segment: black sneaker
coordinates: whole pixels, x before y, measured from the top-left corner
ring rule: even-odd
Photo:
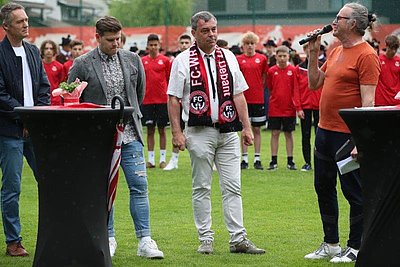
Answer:
[[[301,171],[307,172],[305,171],[311,171],[312,169],[311,164],[306,163],[306,164],[303,165],[301,169]]]
[[[268,168],[266,169],[269,170],[276,170],[277,168],[277,163],[271,161]]]
[[[287,167],[289,170],[297,170],[297,169],[294,163],[290,163],[292,164],[288,164]]]
[[[254,162],[254,168],[258,170],[263,170],[264,169],[262,165],[261,161],[258,160]]]
[[[248,169],[248,163],[243,160],[242,159],[241,165],[241,169]]]

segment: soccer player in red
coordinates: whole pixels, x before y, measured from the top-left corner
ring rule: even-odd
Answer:
[[[264,89],[268,67],[268,62],[266,56],[256,52],[255,48],[260,39],[254,32],[247,32],[242,38],[242,47],[244,53],[238,56],[237,57],[240,69],[244,76],[249,87],[244,93],[247,102],[249,117],[251,123],[254,136],[254,168],[256,169],[263,170],[260,156],[261,146],[261,136],[260,127],[266,124],[266,116],[264,104]],[[242,156],[241,169],[248,169],[248,148],[242,141]]]
[[[58,48],[56,43],[50,40],[46,40],[41,43],[40,50],[43,61],[43,65],[46,73],[48,77],[50,84],[50,93],[55,89],[59,87],[59,85],[65,78],[64,69],[62,64],[55,60],[55,56],[57,55]],[[62,100],[60,96],[55,97],[51,95],[51,105],[62,105]]]
[[[296,117],[296,113],[300,118],[304,118],[304,112],[301,110],[300,99],[295,67],[289,64],[289,48],[286,46],[279,46],[276,51],[277,64],[269,69],[267,79],[268,88],[270,91],[270,98],[268,116],[269,117],[268,128],[272,130],[271,135],[271,154],[272,158],[268,168],[268,170],[273,170],[277,169],[277,158],[279,143],[279,136],[282,129],[284,133],[286,141],[287,163],[287,168],[290,170],[297,170],[293,158],[293,136],[292,131],[295,131]]]
[[[192,45],[192,41],[191,37],[187,34],[182,34],[179,38],[179,42],[178,49],[174,54],[175,57],[187,49]],[[177,147],[173,147],[172,154],[171,158],[167,165],[163,170],[169,171],[178,168],[179,154],[179,148]],[[181,120],[181,128],[184,129],[185,125],[182,119]]]
[[[69,70],[71,67],[73,63],[73,60],[83,54],[83,47],[84,49],[83,41],[77,39],[70,41],[71,51],[71,58],[63,64],[64,70],[64,71],[66,78],[65,80],[67,80]]]
[[[300,94],[301,109],[303,110],[304,114],[304,118],[300,120],[302,137],[302,151],[305,164],[302,166],[301,171],[308,171],[312,170],[311,157],[311,134],[312,126],[314,126],[314,132],[315,134],[318,125],[319,119],[319,104],[321,93],[321,87],[317,90],[311,90],[308,85],[308,60],[309,56],[308,45],[307,43],[303,46],[303,50],[306,54],[306,58],[303,62],[296,66],[296,74],[297,76]],[[323,63],[319,61],[319,67],[321,67]]]
[[[167,94],[166,94],[170,71],[171,64],[169,58],[159,53],[161,46],[159,38],[156,34],[149,34],[147,41],[148,55],[142,58],[142,62],[144,66],[146,78],[146,91],[142,107],[143,116],[142,121],[143,125],[147,126],[147,141],[148,153],[147,168],[155,168],[155,158],[154,154],[155,138],[154,136],[156,124],[158,128],[160,147],[160,151],[159,168],[166,168],[166,135],[165,128],[169,123],[167,106],[168,98]]]
[[[385,53],[380,55],[379,58],[381,65],[381,72],[379,78],[378,84],[376,88],[375,97],[375,106],[396,105],[400,104],[400,100],[393,99],[394,97],[400,90],[400,57],[396,55],[397,51],[399,47],[399,40],[397,36],[393,35],[388,35],[385,39],[386,49]]]

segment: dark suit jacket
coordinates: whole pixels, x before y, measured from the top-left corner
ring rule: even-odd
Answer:
[[[14,137],[22,137],[23,126],[18,114],[14,112],[14,108],[24,106],[23,68],[21,57],[17,57],[7,37],[5,37],[0,43],[0,135]],[[35,106],[41,106],[50,105],[50,87],[46,72],[43,67],[42,61],[39,50],[36,46],[23,41],[23,47],[24,47],[31,75],[32,84],[33,100]]]
[[[68,75],[68,83],[73,82],[77,77],[82,81],[87,81],[88,85],[83,92],[81,98],[81,102],[89,102],[101,105],[107,105],[106,94],[106,83],[103,74],[100,55],[97,46],[95,49],[75,59]],[[125,103],[126,106],[130,106],[134,108],[133,117],[136,131],[140,142],[143,143],[141,119],[142,115],[140,110],[140,106],[143,100],[145,93],[145,78],[144,69],[140,57],[136,54],[125,50],[119,49],[118,55],[121,65],[125,83],[125,89],[129,103]]]

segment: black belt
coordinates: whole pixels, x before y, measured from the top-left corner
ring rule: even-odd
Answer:
[[[216,129],[219,129],[220,127],[220,125],[217,121],[216,123],[212,123],[208,125],[205,126],[210,127],[212,127]]]

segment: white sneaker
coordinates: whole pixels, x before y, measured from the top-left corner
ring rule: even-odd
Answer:
[[[347,247],[347,248],[337,255],[330,260],[331,263],[347,263],[354,262],[356,261],[359,250],[354,249],[350,247]]]
[[[165,257],[164,256],[163,252],[159,250],[155,241],[151,239],[152,240],[146,241],[144,241],[141,245],[139,244],[137,252],[137,256],[154,259],[162,259]]]
[[[115,253],[117,247],[117,243],[114,237],[109,237],[109,244],[110,256],[113,257]]]
[[[341,249],[340,245],[336,246],[333,246],[325,242],[323,242],[318,249],[313,252],[308,254],[303,257],[306,259],[319,259],[332,258],[338,254],[341,253]]]
[[[172,159],[171,159],[167,165],[163,170],[170,171],[168,170],[178,169],[178,162]]]

